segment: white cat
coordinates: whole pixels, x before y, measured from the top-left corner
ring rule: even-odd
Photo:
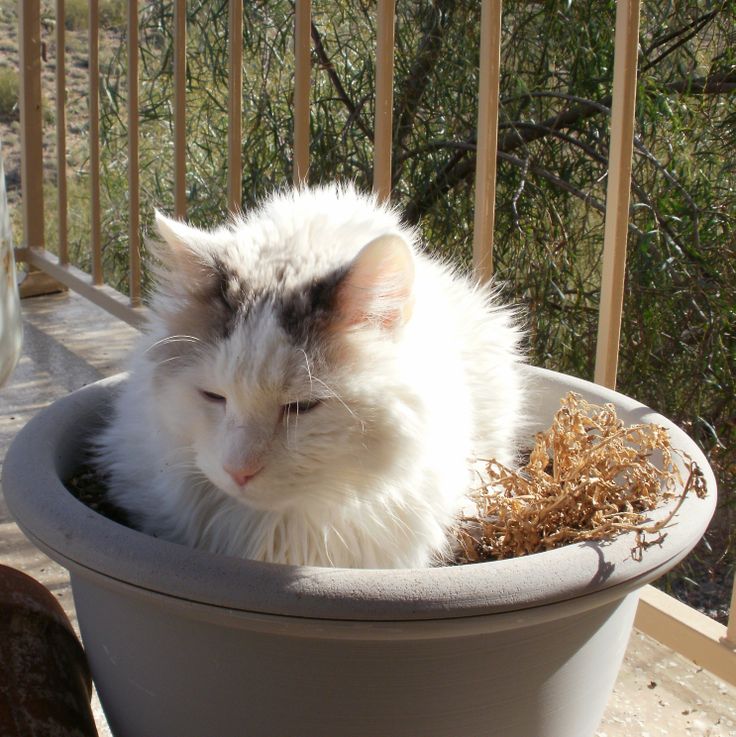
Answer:
[[[114,418],[99,441],[99,466],[107,477],[112,500],[126,510],[141,530],[167,539],[221,553],[272,562],[342,567],[424,567],[440,561],[448,552],[447,532],[475,478],[471,466],[478,457],[513,461],[523,399],[518,332],[512,312],[493,303],[493,296],[417,250],[417,233],[401,224],[399,214],[350,188],[331,186],[276,194],[250,215],[209,233],[157,215],[162,264],[151,323],[134,356],[130,378],[116,401]]]

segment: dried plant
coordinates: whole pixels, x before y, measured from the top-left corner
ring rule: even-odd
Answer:
[[[596,406],[585,401],[580,395],[570,392],[564,397],[549,430],[538,433],[527,464],[516,471],[492,460],[487,467],[488,481],[471,495],[477,512],[461,519],[456,530],[459,545],[456,562],[463,563],[525,555],[587,540],[608,540],[625,531],[637,531],[636,554],[664,538],[663,530],[671,521],[688,493],[694,492],[699,498],[706,495],[705,481],[699,468],[688,456],[672,447],[666,429],[655,424],[637,424],[627,427],[617,417],[613,405]],[[649,521],[647,513],[676,498],[677,502],[667,514],[656,522]],[[679,455],[689,473],[684,485],[675,461]],[[658,535],[653,541],[646,537]]]

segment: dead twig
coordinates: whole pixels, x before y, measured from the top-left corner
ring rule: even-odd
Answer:
[[[664,538],[664,530],[672,521],[687,496],[692,493],[702,498],[706,495],[705,478],[695,463],[682,452],[672,448],[667,430],[655,424],[637,424],[627,427],[617,417],[613,405],[595,406],[571,391],[563,400],[550,429],[538,434],[527,464],[516,471],[494,461],[487,463],[487,481],[471,495],[477,513],[460,520],[455,530],[458,546],[456,562],[465,563],[525,555],[583,541],[611,539],[624,532],[637,532],[634,554],[640,557],[643,550]],[[666,515],[655,522],[648,522],[648,513],[675,497],[676,502]],[[688,476],[683,484],[676,458],[684,459]]]

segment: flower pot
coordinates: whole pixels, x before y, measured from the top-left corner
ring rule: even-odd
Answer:
[[[97,687],[112,730],[117,737],[228,737],[453,737],[457,735],[513,737],[592,737],[615,681],[632,626],[639,588],[671,568],[695,545],[705,529],[715,507],[715,481],[706,460],[692,441],[671,422],[631,399],[585,381],[539,369],[531,369],[536,423],[548,426],[562,396],[571,388],[596,404],[612,401],[624,423],[653,421],[668,427],[674,446],[689,453],[706,475],[708,498],[688,497],[662,543],[646,550],[640,560],[633,556],[634,535],[623,535],[612,542],[580,544],[521,558],[463,566],[417,570],[354,570],[281,566],[214,555],[150,537],[108,520],[77,501],[62,485],[82,460],[84,439],[103,420],[121,376],[86,387],[42,411],[20,434],[7,455],[3,481],[8,504],[25,533],[50,556],[69,569],[81,631]]]

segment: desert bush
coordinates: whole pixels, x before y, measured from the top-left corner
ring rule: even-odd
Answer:
[[[65,13],[64,22],[66,29],[72,31],[83,30],[88,28],[89,14],[89,4],[87,0],[66,0],[65,7]]]
[[[19,117],[19,76],[17,71],[13,69],[5,67],[0,67],[0,119],[7,120]]]
[[[119,28],[127,24],[127,0],[102,0],[99,7],[100,27],[107,29]]]
[[[126,22],[127,16],[126,12],[127,4],[126,0],[101,0],[99,4],[99,23],[101,28],[108,29],[123,26]],[[65,7],[65,17],[64,21],[66,29],[71,31],[86,30],[89,26],[89,0],[66,0]]]

